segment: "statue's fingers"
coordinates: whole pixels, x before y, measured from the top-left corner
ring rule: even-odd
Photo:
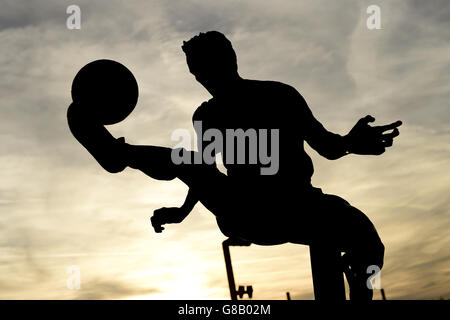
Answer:
[[[400,132],[399,132],[398,128],[395,128],[390,135],[391,135],[392,138],[399,136]]]
[[[396,137],[400,134],[398,129],[396,127],[392,132],[388,133],[381,134],[381,139],[383,140],[388,139],[392,139]]]
[[[160,225],[164,224],[164,222],[162,218],[160,217],[162,216],[154,216],[150,219],[153,227],[154,226],[162,226]]]
[[[399,135],[399,131],[396,127],[391,133],[383,134],[381,136],[381,140],[382,140],[385,147],[391,147],[393,144],[393,139]]]
[[[375,118],[370,115],[368,115],[358,120],[357,125],[366,125],[371,122],[374,122],[375,120]]]
[[[393,144],[393,138],[391,137],[387,137],[383,139],[383,143],[385,147],[391,147]]]
[[[153,227],[155,232],[157,233],[161,233],[164,229],[164,227],[162,227],[161,223],[158,222],[156,218],[155,220],[153,216],[150,220],[151,220],[152,227]]]
[[[381,141],[379,142],[375,144],[374,143],[373,150],[372,149],[373,153],[373,154],[378,155],[380,155],[385,152],[385,146],[383,141]]]
[[[378,126],[372,127],[375,129],[379,132],[381,133],[390,130],[395,129],[401,125],[402,125],[402,121],[398,120],[400,121],[397,121],[387,125]]]
[[[156,219],[154,215],[153,217],[150,218],[150,221],[153,227],[157,226],[158,224],[159,226],[159,221],[158,223],[157,218]]]

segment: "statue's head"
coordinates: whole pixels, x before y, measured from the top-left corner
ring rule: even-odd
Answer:
[[[190,71],[203,86],[213,95],[219,90],[238,77],[237,66],[237,57],[230,41],[221,33],[217,31],[209,31],[205,33],[201,33],[187,41],[184,41],[182,48],[186,55],[187,63]]]

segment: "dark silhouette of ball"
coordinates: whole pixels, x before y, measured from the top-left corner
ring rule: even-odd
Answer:
[[[81,107],[85,108],[88,116],[93,117],[103,125],[115,124],[123,120],[132,112],[136,105],[138,97],[138,87],[137,82],[130,70],[120,63],[112,60],[103,59],[94,61],[87,64],[76,74],[72,84],[72,98],[75,103]]]

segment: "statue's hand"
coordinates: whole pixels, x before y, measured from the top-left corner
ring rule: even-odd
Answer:
[[[118,139],[114,138],[108,130],[89,113],[89,106],[84,105],[77,103],[71,103],[67,112],[67,119],[70,130],[74,136],[88,151],[104,169],[111,173],[115,173],[123,171],[127,166],[125,156],[125,140],[123,137]]]
[[[164,229],[163,225],[168,224],[181,223],[188,214],[184,209],[176,207],[164,207],[154,211],[154,213],[150,220],[154,229],[156,233],[161,233]]]
[[[379,126],[371,126],[368,124],[376,119],[369,115],[367,117],[361,118],[348,134],[345,138],[347,142],[348,150],[351,153],[366,155],[379,155],[385,152],[385,148],[392,146],[394,137],[399,136],[399,131],[397,128],[402,124],[401,120],[387,125]],[[384,132],[391,130],[393,132],[386,133]]]

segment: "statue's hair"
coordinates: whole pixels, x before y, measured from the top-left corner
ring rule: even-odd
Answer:
[[[183,41],[182,49],[188,57],[198,57],[201,59],[214,60],[218,60],[222,63],[237,68],[237,60],[235,52],[230,41],[221,33],[217,31],[207,31],[209,32],[199,34],[187,41]]]

